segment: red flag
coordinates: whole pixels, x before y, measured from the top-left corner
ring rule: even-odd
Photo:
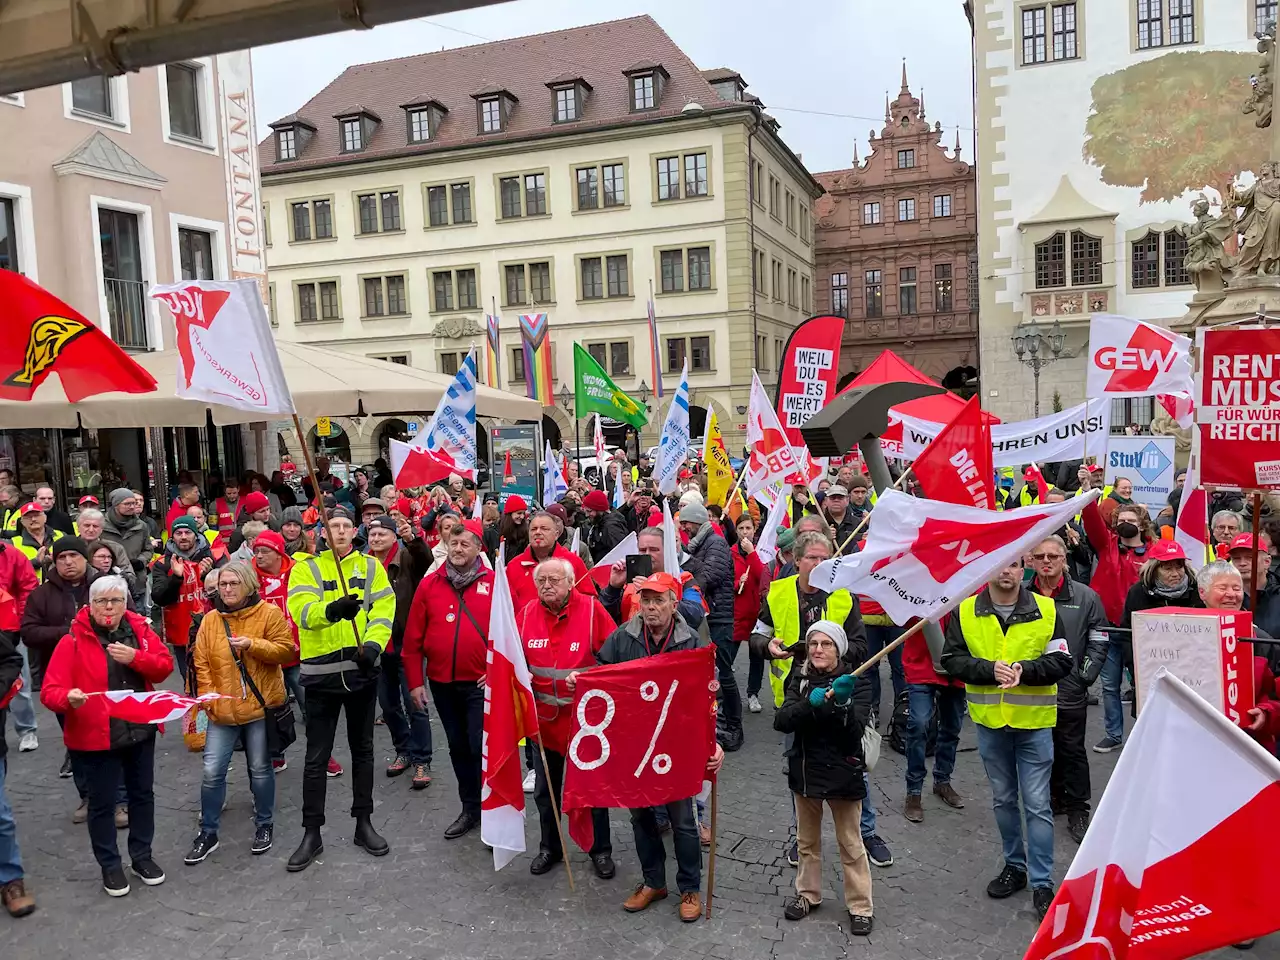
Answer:
[[[73,403],[97,394],[116,391],[135,394],[155,391],[158,385],[151,375],[122,350],[106,333],[69,306],[21,274],[0,269],[0,398],[27,401],[51,372],[57,372],[67,399]]]
[[[167,690],[142,691],[110,690],[100,694],[105,700],[109,717],[136,724],[161,724],[179,719],[191,709],[207,701],[222,698],[221,694],[211,693],[192,698]]]
[[[565,768],[563,807],[569,816],[571,838],[585,851],[592,847],[592,807],[637,808],[659,805],[697,795],[701,788],[713,747],[715,712],[713,688],[715,684],[714,649],[708,647],[655,656],[590,670],[579,677],[574,696],[575,728]]]
[[[810,317],[794,328],[788,337],[779,360],[776,394],[776,411],[789,444],[794,447],[804,446],[804,440],[799,428],[815,413],[822,409],[837,393],[842,338],[846,324],[845,318],[832,315]]]
[[[632,532],[621,541],[607,554],[595,562],[588,572],[591,577],[601,589],[608,585],[611,573],[611,567],[615,562],[624,561],[627,557],[639,554],[638,541],[636,532]],[[581,528],[575,528],[575,537],[577,532]]]
[[[433,451],[391,439],[390,450],[394,483],[398,489],[409,489],[415,487],[428,486],[448,479],[451,474],[460,473],[460,468],[444,450]]]
[[[978,397],[973,396],[952,421],[943,428],[914,461],[912,469],[928,499],[988,509],[994,509],[994,474],[990,429],[983,419]]]
[[[1178,679],[1165,673],[1158,678],[1108,784],[1084,840],[1024,959],[1181,960],[1280,930],[1273,892],[1280,881],[1280,862],[1264,848],[1280,815],[1280,762]]]
[[[538,734],[538,722],[530,675],[516,624],[507,577],[500,573],[494,579],[485,685],[483,732],[481,836],[484,843],[492,847],[495,870],[500,869],[525,850],[524,823],[524,803],[521,740]],[[501,572],[505,567],[505,545],[500,547],[496,569]]]
[[[514,475],[511,456],[511,450],[506,450],[504,457],[503,480],[504,484],[510,480],[514,480]]]

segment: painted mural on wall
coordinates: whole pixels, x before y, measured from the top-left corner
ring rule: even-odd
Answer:
[[[1238,171],[1259,171],[1269,152],[1269,132],[1255,127],[1255,117],[1242,112],[1242,104],[1251,96],[1250,74],[1256,70],[1258,58],[1255,54],[1220,51],[1183,51],[1150,59],[1097,78],[1092,87],[1092,102],[1083,149],[1084,160],[1100,168],[1101,179],[1109,185],[1142,188],[1140,203],[1172,201],[1188,192],[1213,187],[1225,198]]]

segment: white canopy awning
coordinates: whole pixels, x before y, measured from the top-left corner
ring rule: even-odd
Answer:
[[[435,410],[454,377],[426,372],[407,366],[303,344],[277,341],[280,358],[300,418],[422,414]],[[206,412],[211,412],[215,424],[225,425],[282,418],[175,397],[179,359],[177,349],[136,355],[134,359],[155,378],[159,386],[154,393],[136,395],[117,393],[100,394],[73,405],[66,400],[55,373],[39,388],[31,402],[0,400],[0,428],[95,428],[206,425]],[[481,385],[477,389],[477,416],[537,422],[544,415],[540,403],[523,396]]]

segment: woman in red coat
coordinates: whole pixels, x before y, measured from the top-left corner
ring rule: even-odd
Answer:
[[[770,573],[755,551],[755,524],[749,514],[743,512],[735,526],[737,539],[731,550],[734,565],[733,640],[740,643],[748,640],[756,623],[771,581]],[[747,690],[747,708],[752,713],[759,713],[763,709],[758,698],[764,675],[764,659],[752,656],[750,660]]]
[[[172,655],[144,618],[125,609],[129,590],[123,577],[111,575],[96,578],[89,588],[89,605],[79,610],[68,633],[57,645],[44,677],[40,700],[51,710],[65,716],[64,737],[78,781],[85,784],[88,802],[88,827],[94,854],[102,871],[104,890],[115,898],[130,892],[117,845],[115,819],[118,785],[123,779],[128,799],[129,827],[128,846],[132,872],[146,885],[159,885],[166,877],[152,858],[151,845],[154,834],[154,799],[153,786],[155,725],[130,723],[109,716],[105,698],[93,695],[110,690],[146,691],[169,676],[175,667]]]

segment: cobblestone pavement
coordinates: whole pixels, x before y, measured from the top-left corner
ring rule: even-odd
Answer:
[[[196,831],[200,764],[174,733],[162,738],[156,755],[157,834],[153,850],[169,880],[155,889],[136,884],[128,898],[105,897],[84,827],[70,823],[76,799],[72,781],[57,778],[63,750],[54,716],[40,708],[40,749],[19,755],[11,728],[7,787],[16,815],[29,886],[39,900],[38,913],[19,922],[0,915],[0,951],[6,959],[47,960],[89,956],[106,960],[201,960],[205,958],[337,958],[641,960],[808,958],[1020,958],[1036,928],[1029,893],[999,903],[985,897],[984,886],[1000,867],[999,841],[970,721],[966,725],[953,783],[968,802],[963,812],[949,809],[925,790],[925,823],[912,825],[902,817],[905,759],[886,747],[872,780],[880,833],[894,851],[894,866],[873,870],[876,926],[870,938],[852,938],[842,906],[839,864],[827,819],[824,863],[827,880],[824,908],[795,924],[781,918],[783,899],[793,890],[794,872],[785,862],[789,812],[777,734],[767,704],[764,714],[746,716],[747,746],[727,759],[721,787],[714,919],[685,926],[675,917],[674,864],[669,864],[673,897],[636,916],[619,909],[639,875],[629,821],[621,810],[612,819],[617,878],[597,880],[581,851],[571,859],[579,889],[570,894],[562,867],[541,878],[528,874],[528,854],[497,874],[477,832],[449,843],[440,834],[459,809],[441,727],[433,717],[436,780],[426,792],[411,792],[408,777],[376,779],[374,823],[392,843],[390,855],[375,860],[350,843],[349,776],[330,781],[325,855],[302,874],[287,874],[284,863],[300,838],[301,748],[295,744],[288,769],[278,776],[275,849],[262,857],[250,857],[251,801],[243,760],[234,759],[218,851],[202,865],[187,868],[180,861]],[[1076,848],[1059,819],[1055,872],[1060,878]],[[1114,764],[1114,756],[1091,755],[1096,800]],[[1280,936],[1259,942],[1252,956],[1280,959]],[[389,736],[377,727],[378,764],[390,758]],[[1101,736],[1101,708],[1092,708],[1090,743]],[[537,824],[530,802],[529,845],[536,852]],[[346,764],[345,744],[335,754]]]

